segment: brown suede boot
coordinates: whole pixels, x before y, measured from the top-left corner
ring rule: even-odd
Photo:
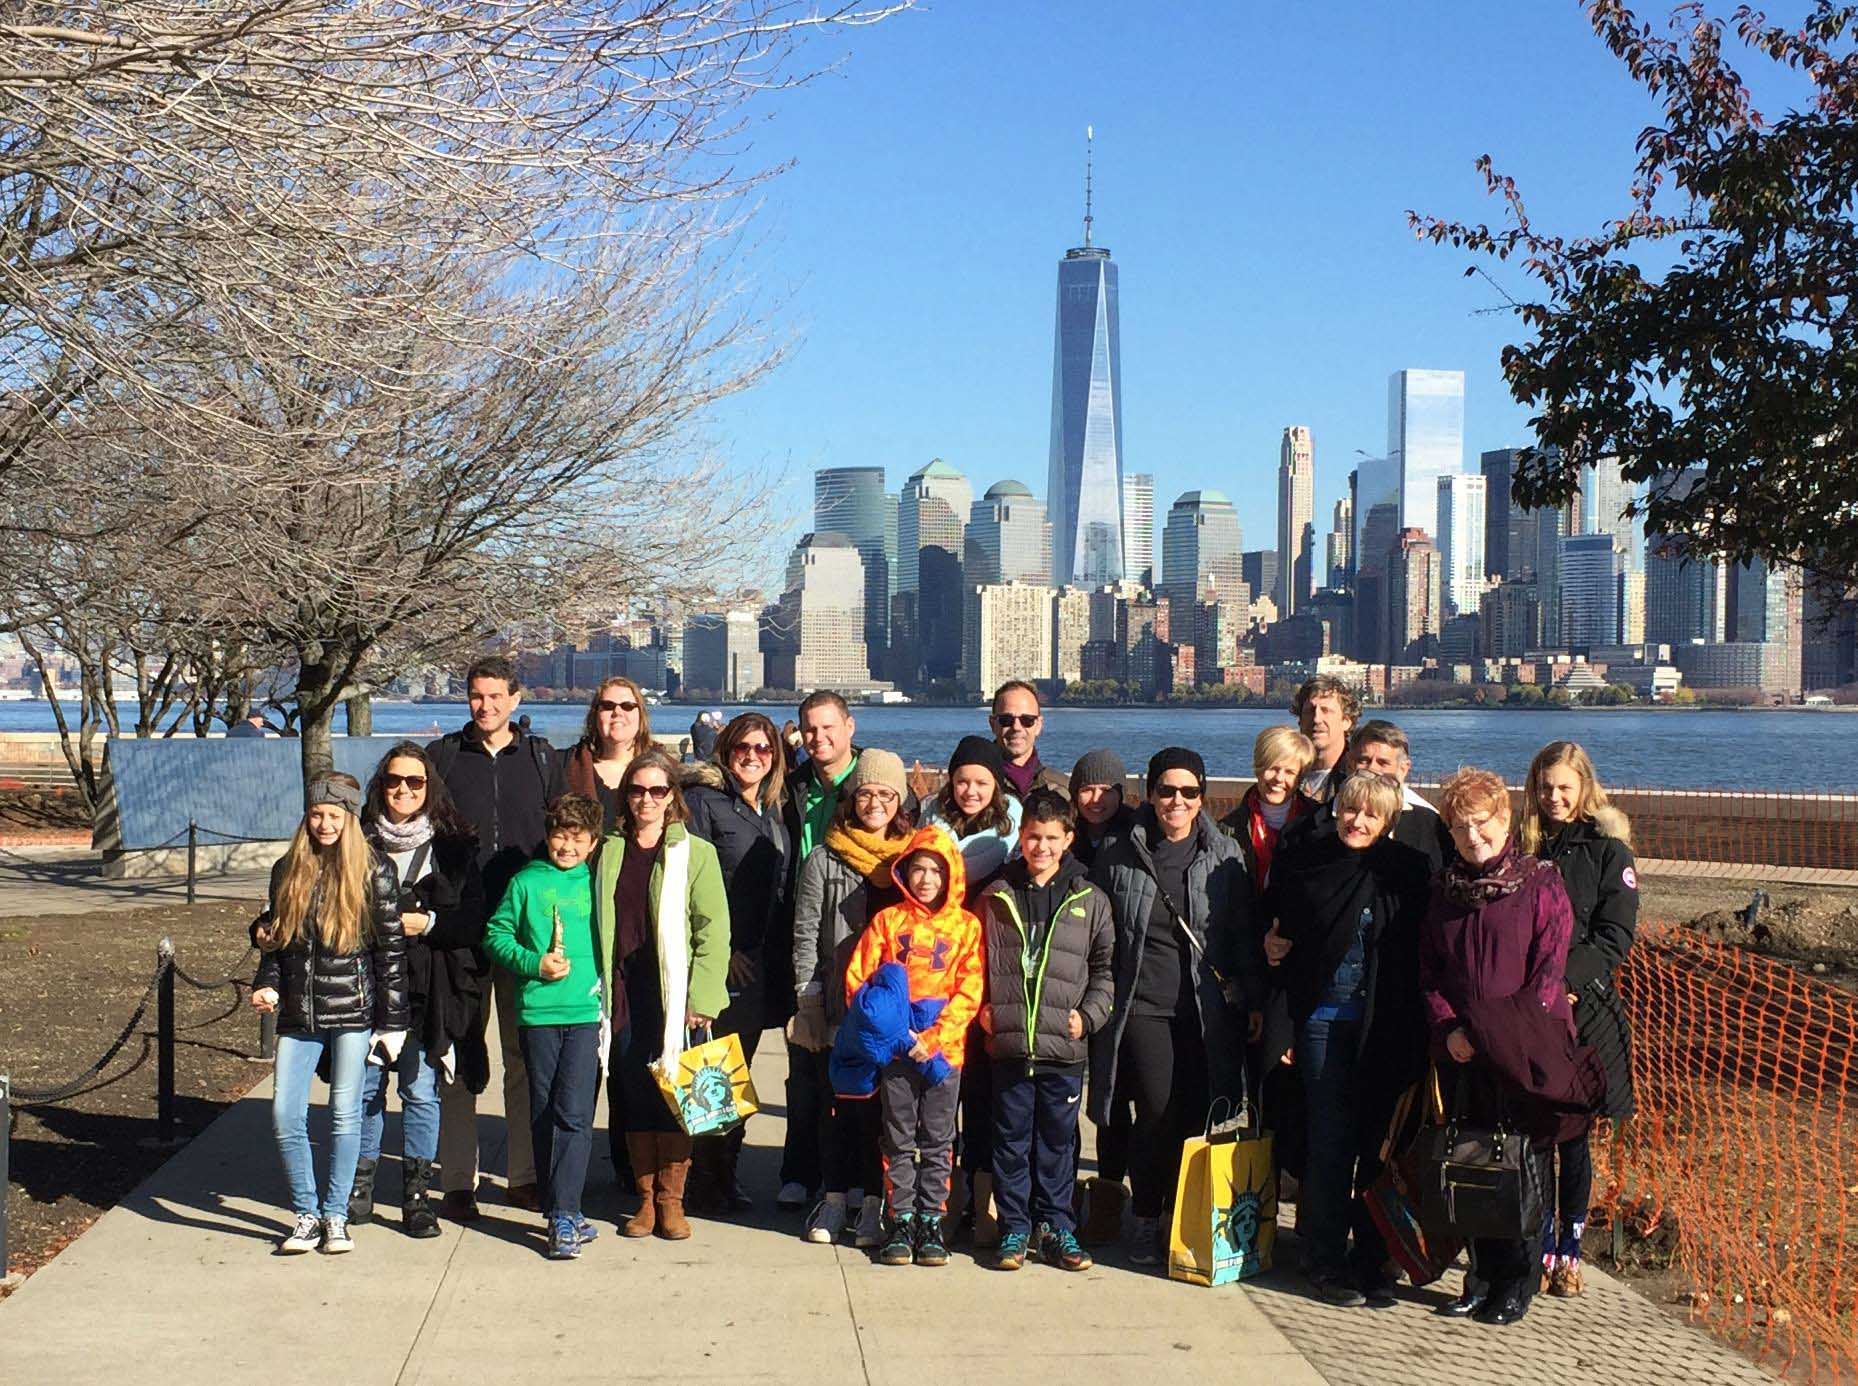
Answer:
[[[656,1231],[658,1236],[670,1240],[684,1240],[691,1235],[691,1228],[685,1216],[683,1198],[691,1161],[692,1139],[681,1133],[658,1133],[656,1148],[657,1169],[656,1188]]]
[[[1080,1239],[1088,1245],[1103,1246],[1113,1245],[1121,1239],[1123,1217],[1127,1196],[1123,1183],[1096,1176],[1088,1182],[1087,1213]]]
[[[628,1153],[634,1172],[634,1187],[640,1198],[640,1207],[621,1226],[622,1235],[633,1238],[650,1236],[657,1227],[656,1198],[658,1159],[658,1143],[663,1137],[657,1132],[627,1132],[626,1139]]]

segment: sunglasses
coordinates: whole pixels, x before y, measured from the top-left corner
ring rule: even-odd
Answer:
[[[405,775],[390,773],[385,773],[382,777],[383,788],[389,791],[403,787],[413,791],[423,791],[427,784],[427,777],[415,774]]]
[[[1196,801],[1202,798],[1203,788],[1197,785],[1176,785],[1164,784],[1156,787],[1155,792],[1156,797],[1163,799],[1179,797],[1191,801]]]
[[[1041,714],[996,714],[993,720],[999,728],[1004,729],[1011,727],[1016,723],[1021,728],[1030,729],[1037,724],[1040,719]]]
[[[636,713],[640,705],[636,701],[628,700],[619,701],[608,699],[599,699],[594,705],[599,712],[609,714],[615,712]]]
[[[767,743],[740,743],[731,750],[732,757],[741,758],[751,757],[759,759],[772,759],[772,747]]]
[[[667,785],[642,785],[634,784],[628,786],[626,791],[629,798],[634,799],[642,799],[648,796],[655,801],[665,800],[671,792],[671,787]]]

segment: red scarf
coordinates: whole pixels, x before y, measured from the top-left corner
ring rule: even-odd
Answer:
[[[1261,892],[1266,886],[1276,844],[1282,829],[1273,829],[1266,822],[1262,813],[1262,801],[1255,783],[1247,792],[1243,801],[1252,849],[1254,889]],[[1284,823],[1285,828],[1313,804],[1301,795],[1293,793],[1289,805],[1289,814]]]

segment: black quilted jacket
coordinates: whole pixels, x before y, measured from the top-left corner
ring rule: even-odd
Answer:
[[[366,1029],[379,1032],[407,1030],[411,1023],[406,943],[399,916],[397,883],[390,863],[375,852],[371,884],[372,937],[355,953],[334,953],[317,942],[313,929],[302,930],[290,946],[262,954],[253,986],[278,991],[278,1031],[285,1033],[314,1033]],[[280,858],[271,875],[271,905],[274,910],[284,865]]]

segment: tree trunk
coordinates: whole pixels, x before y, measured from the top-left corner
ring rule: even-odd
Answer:
[[[300,762],[305,786],[334,769],[333,750],[333,726],[335,702],[323,701],[314,706],[304,705],[301,720],[300,745]]]
[[[347,736],[371,736],[373,732],[371,694],[364,692],[355,692],[347,698],[345,704],[347,715]]]

